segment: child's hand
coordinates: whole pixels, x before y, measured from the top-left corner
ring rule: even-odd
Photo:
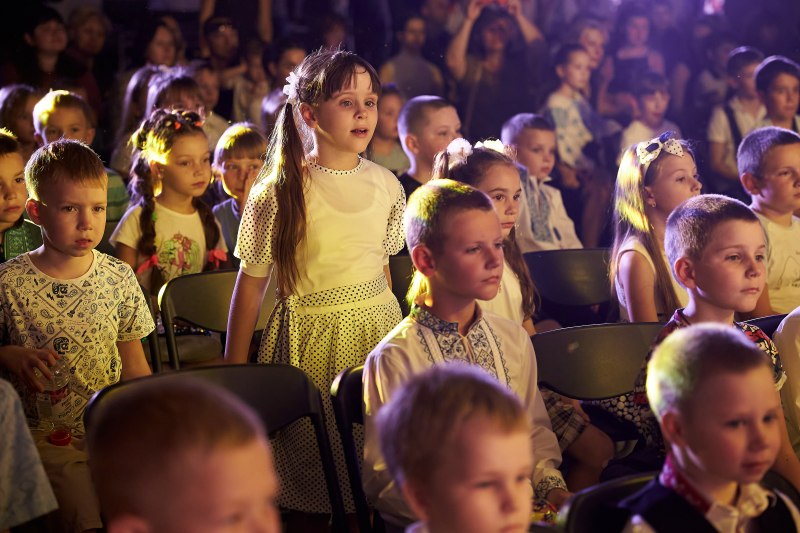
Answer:
[[[32,349],[15,346],[5,346],[0,351],[0,361],[4,367],[17,376],[28,387],[38,392],[42,392],[45,388],[35,372],[36,368],[43,375],[45,379],[51,380],[53,376],[48,367],[54,366],[57,360],[60,356],[54,351],[45,349]]]
[[[551,490],[546,494],[546,499],[558,509],[560,509],[563,505],[572,495],[572,493],[566,491],[565,489],[556,488]]]

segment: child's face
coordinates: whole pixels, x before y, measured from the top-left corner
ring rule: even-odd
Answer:
[[[754,98],[758,97],[758,92],[755,83],[755,71],[759,63],[753,63],[743,67],[737,76],[731,80],[731,83],[738,95],[747,98]]]
[[[432,165],[436,154],[446,149],[449,144],[453,139],[461,137],[461,122],[455,107],[445,107],[437,110],[429,110],[426,114],[426,123],[418,134],[413,134],[417,142],[417,150],[416,157],[427,164]]]
[[[730,220],[720,224],[715,228],[709,241],[699,260],[691,262],[694,275],[693,283],[699,301],[697,306],[706,305],[718,309],[743,313],[752,311],[764,289],[766,270],[765,262],[766,252],[765,237],[760,223],[737,220]]]
[[[171,495],[172,501],[170,515],[165,521],[163,530],[178,533],[218,533],[239,531],[250,532],[279,533],[280,529],[279,513],[275,502],[278,492],[278,482],[270,452],[265,441],[260,439],[234,448],[223,448],[207,454],[194,454],[184,462],[188,463],[182,471],[184,475],[182,488]]]
[[[686,154],[680,157],[663,152],[659,158],[663,158],[650,186],[645,186],[645,197],[654,201],[656,209],[667,217],[681,202],[700,193],[702,186],[699,181],[695,161],[690,155]]]
[[[800,80],[794,76],[785,73],[781,73],[775,77],[772,83],[768,88],[766,92],[762,93],[762,98],[770,118],[781,120],[791,120],[797,113],[800,100]]]
[[[335,93],[327,100],[320,102],[313,106],[301,105],[308,109],[304,114],[307,123],[314,131],[317,147],[320,152],[324,149],[336,152],[357,154],[365,151],[374,133],[377,122],[377,105],[378,97],[371,83],[371,78],[365,70],[354,75],[352,84]]]
[[[293,70],[303,61],[306,56],[305,50],[297,48],[291,48],[282,53],[277,63],[271,63],[270,66],[272,73],[276,78],[276,87],[281,87],[286,83],[286,79]]]
[[[166,109],[180,109],[194,112],[202,116],[205,116],[205,107],[203,103],[202,87],[199,91],[181,91],[177,94],[171,95],[159,106]]]
[[[581,91],[588,87],[591,74],[590,59],[588,53],[579,50],[572,53],[567,63],[556,68],[557,72],[562,82],[571,88],[576,91]]]
[[[171,66],[175,64],[177,51],[174,34],[166,27],[160,25],[157,29],[145,52],[145,56],[148,63],[155,65],[162,65]]]
[[[434,255],[434,272],[430,279],[430,283],[440,295],[468,303],[476,299],[491,300],[497,295],[503,268],[503,236],[498,216],[494,210],[488,211],[471,209],[458,211],[446,221],[442,234],[446,236],[440,251]]]
[[[659,127],[663,122],[665,114],[669,105],[670,97],[667,92],[659,90],[654,93],[641,96],[639,100],[641,111],[640,120],[646,125],[655,129]]]
[[[27,43],[38,51],[54,54],[59,53],[65,49],[67,45],[67,33],[64,24],[56,20],[51,20],[36,26],[32,33],[26,33],[25,38]]]
[[[592,70],[597,69],[604,57],[606,40],[604,33],[597,29],[593,28],[587,28],[580,34],[579,42],[588,52],[590,60],[590,67]]]
[[[483,416],[467,421],[458,434],[454,445],[435,474],[431,483],[423,492],[427,497],[428,506],[426,521],[431,531],[472,533],[476,532],[525,532],[529,528],[533,493],[530,479],[533,467],[530,435],[524,431],[502,432]]]
[[[379,138],[396,140],[398,137],[397,125],[399,112],[403,104],[402,99],[397,95],[393,94],[389,94],[379,98],[378,109],[378,118],[376,134]]]
[[[33,119],[33,110],[38,99],[32,95],[26,99],[25,104],[12,118],[13,122],[13,131],[17,136],[18,140],[22,143],[28,144],[36,142],[35,135],[35,129]]]
[[[649,34],[650,23],[648,18],[644,17],[634,16],[628,20],[625,30],[626,39],[629,46],[636,47],[646,46]]]
[[[157,168],[156,172],[161,176],[161,192],[158,197],[164,200],[177,199],[182,201],[201,196],[205,191],[211,179],[211,171],[210,156],[206,136],[200,133],[177,137],[166,159],[166,164],[154,164]]]
[[[0,228],[4,229],[10,227],[18,221],[22,215],[26,201],[28,197],[24,177],[24,161],[19,153],[13,152],[0,157]]]
[[[44,145],[49,144],[61,138],[80,141],[90,145],[94,138],[95,130],[90,125],[83,111],[76,108],[62,107],[53,110],[50,115],[46,124],[41,125],[42,130],[38,132]]]
[[[702,489],[710,493],[724,488],[732,483],[746,484],[759,482],[774,462],[780,446],[779,418],[782,414],[780,400],[769,369],[765,366],[742,373],[723,373],[707,377],[690,401],[685,413],[680,415],[681,435],[678,439],[687,459],[686,474]]]
[[[205,109],[212,110],[217,104],[219,99],[220,83],[217,74],[208,69],[204,69],[197,72],[195,78],[200,88],[201,98]]]
[[[778,214],[786,214],[800,209],[800,142],[788,145],[777,146],[769,150],[763,158],[762,175],[756,178],[756,191],[750,191],[757,199],[760,206]]]
[[[556,132],[536,129],[525,128],[516,139],[517,157],[518,162],[523,165],[527,169],[530,176],[542,179],[550,175],[555,164],[556,154]]]
[[[424,19],[420,18],[412,18],[407,21],[404,30],[398,33],[398,40],[401,44],[404,50],[416,53],[421,50],[425,42],[426,32]]]
[[[251,185],[260,170],[264,162],[259,158],[236,158],[228,157],[219,166],[222,176],[223,188],[228,195],[237,200],[246,198],[246,183],[249,181]]]
[[[43,240],[46,248],[66,258],[76,258],[88,255],[100,241],[105,230],[107,197],[107,180],[98,183],[92,182],[80,183],[63,180],[54,181],[42,194],[41,200],[37,202],[31,199],[28,203],[31,219],[42,228]],[[35,202],[37,214],[31,211],[31,202]]]
[[[96,16],[92,16],[85,21],[75,32],[74,38],[76,47],[83,52],[93,56],[98,54],[102,51],[105,44],[106,36],[106,29],[100,18]]]
[[[494,164],[489,167],[479,183],[477,188],[488,195],[492,200],[500,220],[503,238],[507,238],[516,223],[519,212],[519,206],[521,195],[521,187],[519,174],[515,167],[507,164]]]

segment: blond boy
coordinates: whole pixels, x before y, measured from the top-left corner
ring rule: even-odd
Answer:
[[[414,190],[431,179],[434,158],[437,153],[446,149],[451,140],[461,137],[461,121],[453,104],[438,96],[422,95],[410,99],[403,106],[399,114],[397,127],[401,145],[409,160],[410,168],[398,177],[408,198]]]
[[[529,481],[533,470],[529,421],[519,399],[485,372],[471,365],[455,363],[434,367],[409,379],[379,413],[377,422],[381,449],[389,470],[420,522],[406,530],[415,533],[425,531],[432,533],[458,531],[463,533],[492,531],[521,532],[528,531],[533,490]],[[492,490],[480,490],[481,483],[490,485]]]
[[[750,207],[755,212],[763,227],[767,238],[767,289],[762,294],[750,316],[755,317],[789,313],[800,304],[800,220],[793,212],[800,210],[800,135],[790,130],[774,127],[766,127],[754,130],[745,137],[738,150],[738,163],[741,182],[751,199]]]
[[[668,218],[665,239],[666,252],[675,277],[687,290],[689,302],[685,308],[676,310],[655,340],[656,346],[678,329],[705,322],[728,325],[740,330],[772,360],[773,389],[780,391],[786,379],[777,350],[768,336],[755,325],[734,321],[735,314],[747,312],[753,308],[764,289],[766,245],[762,228],[755,214],[740,201],[722,195],[708,194],[691,198],[679,205]],[[636,380],[634,401],[639,412],[640,428],[650,447],[659,450],[663,450],[663,438],[648,402],[646,389],[647,369],[643,368]],[[796,486],[800,486],[800,462],[793,452],[782,410],[779,423],[781,440],[775,469],[790,480]]]
[[[467,185],[450,180],[438,179],[422,186],[412,194],[404,216],[406,240],[412,260],[417,270],[413,284],[426,287],[408,315],[368,356],[364,368],[365,440],[363,479],[366,493],[388,523],[395,528],[418,518],[393,483],[379,448],[375,417],[403,383],[434,365],[460,361],[480,367],[517,395],[523,403],[532,427],[530,438],[534,449],[532,478],[536,495],[558,506],[569,496],[559,469],[561,454],[537,385],[535,354],[527,333],[520,325],[492,314],[482,312],[476,301],[492,299],[497,293],[503,269],[502,234],[499,220],[491,201],[485,194]]]
[[[62,138],[76,140],[89,145],[93,143],[96,134],[94,113],[86,100],[79,95],[65,90],[57,90],[49,92],[36,103],[33,114],[36,141],[41,147]],[[108,179],[108,194],[106,210],[106,218],[110,221],[120,220],[128,207],[129,201],[129,195],[122,177],[110,168],[105,168]]]
[[[210,383],[190,377],[176,375],[143,380],[109,396],[89,422],[87,441],[91,458],[91,471],[106,521],[106,531],[113,533],[151,532],[198,533],[229,530],[233,527],[241,531],[275,533],[280,531],[279,515],[275,500],[278,490],[278,481],[264,427],[254,411],[230,393]]]
[[[51,480],[59,503],[61,526],[71,531],[93,530],[102,526],[88,471],[82,438],[82,414],[88,400],[97,391],[120,380],[150,374],[140,340],[155,327],[133,272],[127,264],[94,250],[102,235],[105,223],[107,177],[101,161],[89,147],[77,141],[57,140],[37,150],[25,167],[25,178],[30,196],[26,205],[30,219],[41,227],[43,246],[0,265],[0,374],[10,380],[22,398],[44,466]],[[57,422],[72,428],[72,442],[61,447],[48,441],[49,433],[41,429],[35,394],[44,390],[42,379],[53,379],[49,367],[55,365],[57,358],[68,358],[71,376],[71,393],[65,400],[64,416]]]
[[[744,333],[720,324],[701,324],[687,327],[669,336],[656,349],[648,365],[647,395],[658,420],[668,448],[668,456],[659,476],[637,493],[620,503],[632,515],[625,530],[646,533],[653,531],[751,531],[792,531],[797,529],[800,517],[794,504],[783,494],[765,489],[760,482],[767,470],[773,467],[781,445],[781,421],[783,417],[780,399],[774,387],[772,362]]]

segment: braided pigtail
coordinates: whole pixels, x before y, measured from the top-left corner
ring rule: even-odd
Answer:
[[[192,199],[192,206],[197,210],[202,222],[205,239],[206,251],[211,252],[217,248],[220,238],[220,231],[212,210],[199,196]],[[218,257],[213,253],[208,253],[204,271],[218,269],[220,265]]]

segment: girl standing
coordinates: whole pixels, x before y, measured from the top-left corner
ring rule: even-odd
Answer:
[[[130,206],[109,240],[116,247],[116,256],[131,265],[143,287],[155,296],[163,284],[175,277],[227,265],[226,247],[218,224],[211,210],[200,198],[207,188],[211,178],[211,165],[207,139],[203,131],[200,116],[193,112],[156,109],[132,136],[131,143],[136,150],[132,167],[131,198]]]
[[[271,275],[277,276],[279,299],[262,340],[257,360],[262,363],[285,362],[302,368],[324,392],[338,373],[348,366],[363,364],[367,354],[403,318],[388,281],[388,256],[399,252],[404,245],[401,219],[405,204],[404,192],[396,178],[387,170],[358,156],[366,149],[376,126],[380,82],[371,64],[347,51],[320,50],[307,57],[289,76],[284,91],[288,97],[272,133],[265,166],[244,207],[236,254],[242,262],[231,305],[225,358],[232,362],[245,362],[263,296]],[[312,432],[300,429],[286,432],[275,444],[276,462],[283,476],[280,505],[307,513],[330,513],[328,501]],[[347,485],[347,476],[335,431],[330,434],[342,484]],[[335,427],[328,394],[322,394],[330,427]],[[351,493],[345,485],[343,495]]]
[[[674,208],[683,201],[699,194],[701,189],[694,156],[686,142],[671,138],[671,132],[666,132],[657,138],[631,146],[623,154],[615,189],[613,224],[615,232],[610,269],[611,284],[619,302],[621,320],[632,322],[665,322],[675,309],[685,306],[688,300],[687,292],[675,281],[665,255],[664,238],[666,219]]]

